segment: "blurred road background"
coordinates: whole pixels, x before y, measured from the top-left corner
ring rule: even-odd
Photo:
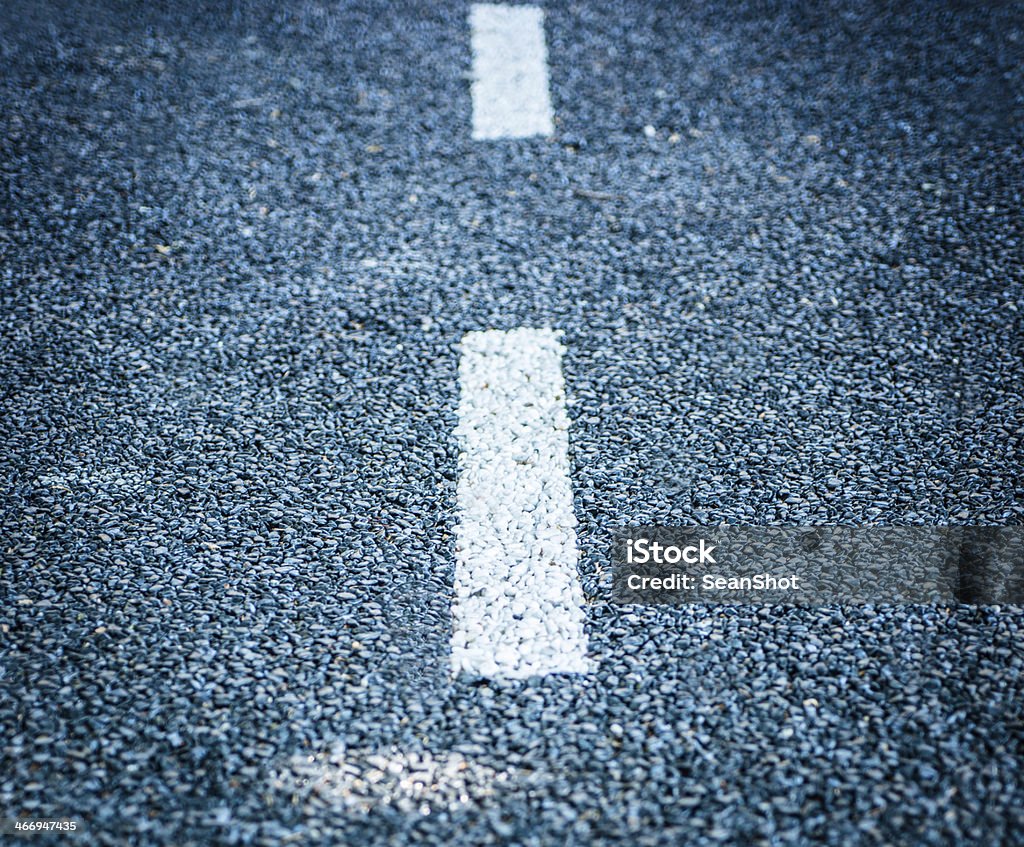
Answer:
[[[545,2],[553,135],[481,142],[471,137],[469,4],[291,3],[5,3],[0,14],[0,557],[0,815],[78,816],[95,844],[866,844],[1024,844],[1024,617],[1019,607],[614,607],[601,596],[612,529],[627,523],[1019,524],[1023,519],[1024,7],[1013,3]],[[521,327],[564,329],[570,464],[592,673],[501,682],[449,676],[457,466],[458,343],[467,331]]]

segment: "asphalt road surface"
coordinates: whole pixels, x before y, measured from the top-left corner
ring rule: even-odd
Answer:
[[[940,845],[1024,843],[1024,614],[1011,606],[612,606],[602,591],[612,529],[623,524],[1020,524],[1024,518],[1024,216],[1024,8],[1018,3],[543,3],[553,134],[520,138],[474,139],[468,3],[13,3],[0,10],[0,816],[76,817],[90,844]],[[568,454],[589,671],[505,679],[451,671],[457,520],[460,341],[468,332],[559,329],[569,428]]]

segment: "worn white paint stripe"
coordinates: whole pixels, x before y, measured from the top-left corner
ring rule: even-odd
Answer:
[[[458,517],[452,649],[452,672],[511,678],[562,672],[591,671],[584,626],[585,616],[577,568],[578,556],[568,456],[568,421],[561,364],[564,348],[553,330],[520,328],[509,331],[470,332],[463,338],[459,371],[461,390],[457,435],[460,447],[457,495]]]
[[[493,4],[472,4],[470,17],[473,64],[472,98],[473,102],[473,139],[514,138],[552,134],[553,126],[542,10],[536,6]]]

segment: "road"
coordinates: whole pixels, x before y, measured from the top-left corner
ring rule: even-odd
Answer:
[[[1024,612],[1009,606],[613,606],[603,590],[613,529],[628,524],[1018,524],[1023,521],[1024,9],[1018,4],[545,1],[542,18],[553,133],[475,138],[469,3],[38,3],[15,0],[0,10],[0,476],[0,815],[76,816],[93,844],[743,844],[1024,844]],[[556,331],[569,425],[565,466],[571,484],[586,651],[573,672],[514,677],[451,671],[459,508],[460,344],[469,332]]]

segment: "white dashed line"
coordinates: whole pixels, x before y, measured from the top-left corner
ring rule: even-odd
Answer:
[[[549,92],[547,60],[543,22],[543,11],[537,6],[512,6],[500,4],[473,4],[470,16],[473,56],[473,138],[480,140],[548,135],[554,131]]]
[[[578,580],[575,520],[568,462],[568,420],[561,360],[564,349],[553,330],[521,328],[509,331],[470,332],[463,339],[459,372],[461,388],[457,434],[460,446],[457,497],[459,524],[457,535],[452,648],[452,669],[489,677],[519,678],[539,674],[591,671],[584,625],[583,594]]]

